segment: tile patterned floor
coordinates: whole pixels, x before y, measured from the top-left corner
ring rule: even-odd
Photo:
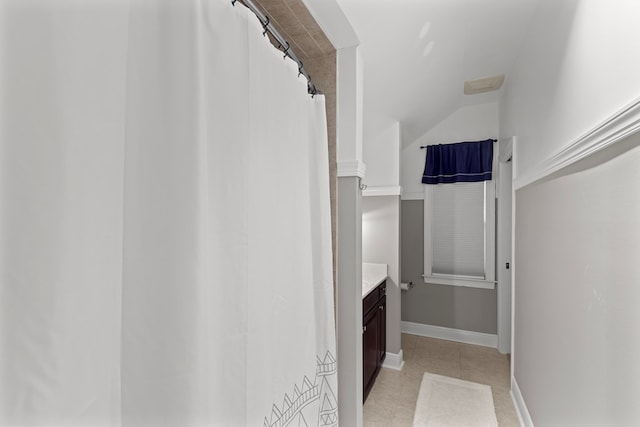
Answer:
[[[500,427],[519,426],[518,418],[509,393],[510,382],[509,375],[510,369],[508,356],[501,354],[494,349],[448,341],[403,334],[402,343],[405,364],[401,371],[382,368],[364,406],[364,427],[411,427],[418,393],[424,371],[489,385],[491,386],[496,414]]]

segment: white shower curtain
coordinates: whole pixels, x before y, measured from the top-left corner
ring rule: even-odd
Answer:
[[[268,43],[256,18],[246,9],[227,0],[3,1],[0,7],[2,108],[0,121],[0,426],[337,426],[337,399],[326,125],[323,97],[306,95],[306,80],[297,77],[297,67]]]

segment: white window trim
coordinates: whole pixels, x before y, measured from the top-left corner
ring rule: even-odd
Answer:
[[[495,228],[496,180],[494,175],[493,181],[484,181],[485,197],[485,227],[484,231],[485,237],[485,254],[484,265],[485,277],[436,274],[432,273],[432,256],[433,250],[431,238],[432,223],[431,218],[431,211],[428,207],[432,206],[433,194],[432,196],[433,185],[424,185],[424,198],[425,202],[424,217],[424,272],[423,277],[425,283],[487,289],[494,289],[496,284],[495,275]]]

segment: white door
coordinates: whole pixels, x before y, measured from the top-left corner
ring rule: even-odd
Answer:
[[[499,144],[498,183],[497,230],[497,287],[498,309],[497,318],[498,352],[503,353],[511,353],[511,295],[512,291],[511,274],[512,220],[512,156],[513,138],[501,139]]]

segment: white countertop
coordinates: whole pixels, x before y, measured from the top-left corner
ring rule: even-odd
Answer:
[[[374,289],[387,278],[388,274],[388,269],[387,264],[363,263],[362,266],[362,298],[366,297],[370,292]]]

